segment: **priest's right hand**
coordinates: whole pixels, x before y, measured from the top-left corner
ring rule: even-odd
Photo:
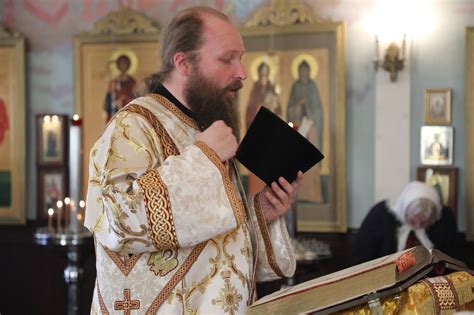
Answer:
[[[219,159],[223,162],[235,156],[238,146],[237,140],[230,127],[227,126],[224,121],[218,120],[202,132],[196,135],[196,141],[200,141],[204,143],[208,146],[218,155]]]

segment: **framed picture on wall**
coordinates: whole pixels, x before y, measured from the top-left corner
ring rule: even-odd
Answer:
[[[246,49],[242,62],[248,73],[248,77],[239,93],[239,108],[241,108],[241,135],[243,136],[260,107],[264,106],[298,129],[303,125],[307,126],[305,135],[309,141],[319,148],[325,157],[320,163],[305,173],[303,184],[298,192],[296,205],[297,219],[297,230],[303,232],[313,232],[346,231],[345,143],[344,62],[344,27],[342,22],[327,21],[315,15],[312,7],[303,2],[291,1],[272,1],[254,11],[247,22],[240,29]],[[241,166],[241,173],[247,179],[249,196],[262,189],[264,185],[257,177]]]
[[[74,64],[75,111],[82,119],[82,169],[87,171],[88,167],[90,150],[103,131],[107,123],[112,116],[135,97],[133,93],[135,86],[152,72],[159,71],[160,62],[160,44],[159,40],[160,28],[158,24],[139,12],[124,7],[110,13],[96,22],[92,30],[74,36],[73,44]],[[82,183],[82,192],[87,186],[88,176],[84,175]]]
[[[37,220],[45,220],[49,217],[47,212],[49,208],[56,209],[56,202],[59,200],[63,200],[68,194],[68,174],[65,168],[51,167],[43,167],[39,169],[37,181]]]
[[[453,128],[446,126],[421,126],[421,139],[420,144],[421,163],[427,165],[449,165],[453,164]]]
[[[24,224],[26,217],[25,196],[26,192],[25,177],[26,161],[25,150],[26,146],[25,129],[25,62],[24,58],[25,50],[24,38],[19,34],[0,25],[0,148],[0,224]]]
[[[425,182],[430,185],[434,187],[438,193],[441,201],[443,205],[448,206],[455,214],[457,210],[457,193],[458,171],[457,167],[441,166],[418,166],[417,169],[416,177],[418,181]]]
[[[67,115],[53,114],[36,114],[37,136],[37,165],[42,166],[53,166],[68,165],[68,156],[69,152],[68,148],[69,138],[69,123]]]
[[[424,93],[424,116],[425,124],[430,125],[451,125],[451,113],[452,109],[451,100],[451,89],[446,88],[444,89],[426,89]]]

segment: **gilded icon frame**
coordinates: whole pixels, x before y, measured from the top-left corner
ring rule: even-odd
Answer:
[[[37,219],[44,223],[48,218],[47,210],[52,207],[56,212],[56,202],[59,200],[64,200],[65,197],[69,196],[69,187],[68,169],[64,167],[41,167],[38,172],[37,185]],[[54,194],[58,194],[55,197]]]
[[[26,219],[26,187],[26,162],[25,111],[25,40],[23,36],[5,27],[0,24],[0,64],[4,65],[0,71],[0,85],[1,111],[0,115],[2,134],[2,143],[0,143],[0,209],[0,224],[24,224]]]
[[[160,58],[160,28],[158,24],[139,12],[124,7],[110,13],[96,22],[92,30],[75,35],[73,40],[75,113],[82,119],[81,140],[81,159],[79,174],[84,174],[78,180],[79,194],[83,199],[87,188],[89,155],[90,150],[105,128],[106,124],[103,111],[108,87],[112,81],[112,76],[117,75],[118,60],[121,55],[126,55],[131,63],[127,73],[134,77],[137,84],[148,75],[158,70]]]
[[[458,171],[458,167],[446,166],[418,166],[416,172],[416,177],[418,181],[424,182],[431,186],[435,187],[438,191],[439,188],[440,197],[442,204],[448,206],[456,215],[457,211]]]
[[[68,166],[69,162],[69,120],[67,115],[57,114],[36,114],[36,148],[37,166]]]
[[[301,64],[306,61],[310,76],[319,90],[320,96],[319,106],[323,113],[320,141],[315,139],[320,145],[325,158],[317,168],[319,173],[310,174],[311,169],[305,176],[319,180],[321,193],[308,203],[302,200],[301,189],[297,194],[296,212],[297,232],[342,232],[347,231],[345,149],[345,75],[344,54],[345,32],[343,23],[323,19],[317,16],[311,7],[300,1],[273,1],[256,9],[247,21],[239,28],[243,38],[246,50],[242,61],[248,73],[248,78],[239,94],[239,107],[241,111],[242,136],[245,132],[247,123],[247,107],[251,106],[252,85],[256,83],[259,65],[263,62],[270,64],[269,75],[279,100],[281,118],[286,119],[287,106],[293,85],[297,80],[295,75],[300,75]],[[252,178],[257,178],[242,166],[241,173],[248,178],[249,196],[253,193]],[[264,186],[260,183],[260,187],[256,184],[255,192]],[[319,74],[315,69],[316,64]]]
[[[427,165],[452,165],[454,158],[454,128],[450,126],[421,126],[420,153],[420,159],[422,164]]]
[[[474,241],[474,89],[471,88],[474,84],[474,27],[466,27],[465,43],[466,41],[465,51],[465,96],[465,173],[464,177],[466,186],[465,190],[466,202],[466,214],[467,218],[466,229],[466,238],[469,240]]]
[[[424,94],[424,116],[425,124],[430,125],[450,125],[452,118],[452,90],[448,88],[440,88],[436,89],[425,89]]]

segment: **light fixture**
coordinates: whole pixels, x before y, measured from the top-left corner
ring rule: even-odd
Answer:
[[[399,71],[403,70],[405,61],[406,47],[406,34],[404,34],[402,42],[401,47],[394,42],[390,43],[387,48],[384,56],[383,61],[380,57],[379,49],[379,40],[377,35],[375,35],[375,44],[376,56],[374,62],[375,69],[377,72],[379,68],[382,68],[390,73],[390,79],[393,83],[397,80]]]

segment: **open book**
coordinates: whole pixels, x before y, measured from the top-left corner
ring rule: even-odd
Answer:
[[[421,246],[418,246],[407,250],[383,257],[318,278],[275,292],[258,300],[248,308],[248,314],[292,314],[312,312],[333,312],[351,307],[368,301],[369,295],[376,292],[380,298],[401,291],[425,276],[432,271],[443,273],[445,268],[452,270],[462,270],[472,273],[465,264],[437,250],[429,250]]]

